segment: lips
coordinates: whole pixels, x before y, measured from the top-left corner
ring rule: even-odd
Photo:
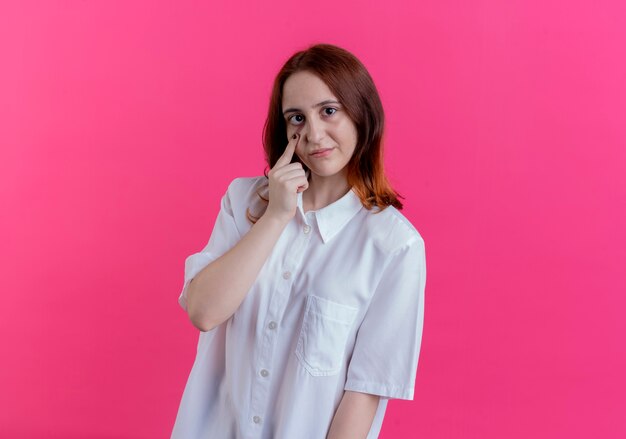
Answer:
[[[319,149],[314,151],[309,154],[311,155],[318,155],[324,153],[324,152],[332,150],[334,148],[322,148],[324,149]]]

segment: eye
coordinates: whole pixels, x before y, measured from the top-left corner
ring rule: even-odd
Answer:
[[[288,118],[288,121],[293,125],[299,125],[302,123],[303,117],[301,114],[294,114]],[[296,120],[296,118],[299,118],[299,120]]]
[[[304,120],[304,116],[301,114],[295,114],[293,115],[288,117],[287,120],[290,124],[298,126],[298,125],[302,124]],[[322,109],[324,110],[323,111],[326,116],[331,116],[336,113],[339,109],[332,107],[326,107]]]

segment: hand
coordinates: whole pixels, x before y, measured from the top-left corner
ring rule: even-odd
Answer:
[[[269,203],[266,212],[266,214],[282,219],[287,222],[296,215],[297,203],[297,194],[306,190],[309,186],[306,175],[301,163],[291,163],[292,158],[301,135],[297,133],[291,137],[284,152],[278,160],[273,168],[268,172],[269,182]]]

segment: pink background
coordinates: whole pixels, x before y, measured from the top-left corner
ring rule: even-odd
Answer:
[[[290,54],[315,42],[335,43],[352,51],[364,62],[378,85],[388,118],[386,161],[391,180],[405,198],[405,214],[425,237],[428,271],[425,328],[414,401],[391,401],[380,438],[626,438],[626,274],[626,8],[622,1],[391,1],[348,4],[333,2],[141,2],[69,1],[3,2],[0,7],[0,289],[0,437],[19,438],[168,438],[194,357],[198,334],[178,304],[185,257],[201,249],[208,240],[223,192],[234,177],[263,174],[261,136],[272,78]]]

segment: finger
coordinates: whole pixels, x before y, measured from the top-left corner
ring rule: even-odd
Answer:
[[[286,165],[290,163],[292,159],[295,149],[299,139],[299,134],[296,133],[292,136],[287,145],[285,150],[281,156],[276,162],[275,167],[281,167]]]
[[[307,179],[305,173],[301,166],[293,167],[289,167],[292,165],[301,165],[298,163],[293,163],[295,164],[288,165],[280,170],[280,173],[275,174],[277,178],[280,178],[286,181],[289,180],[303,178]]]
[[[302,192],[308,189],[309,185],[308,180],[307,181],[305,177],[305,179],[304,184],[298,187],[297,192]]]

